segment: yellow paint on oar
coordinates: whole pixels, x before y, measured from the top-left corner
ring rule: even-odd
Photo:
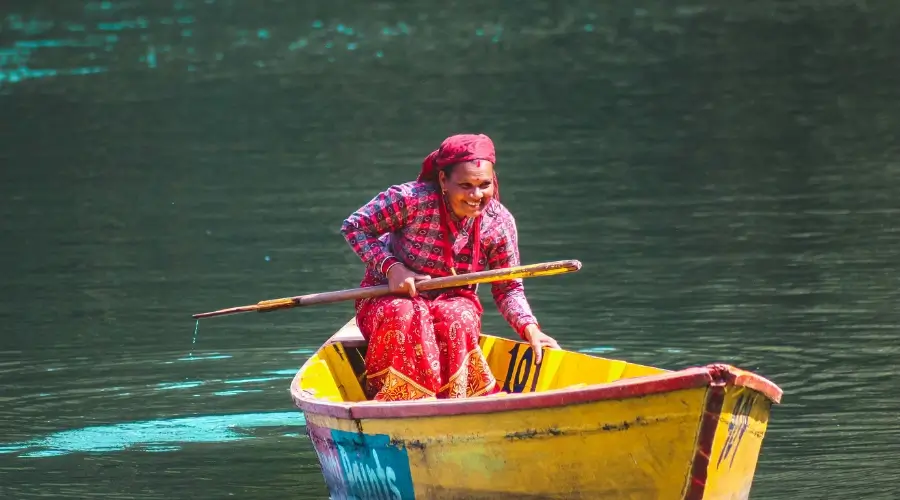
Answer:
[[[417,290],[424,291],[473,285],[484,283],[554,275],[578,271],[582,265],[577,259],[559,261],[489,270],[430,279],[416,283]],[[195,314],[191,316],[197,319],[248,312],[268,312],[281,309],[361,299],[387,295],[391,293],[387,285],[367,287],[266,300],[250,305],[229,308],[210,312]]]

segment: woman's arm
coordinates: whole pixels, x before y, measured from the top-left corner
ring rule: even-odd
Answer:
[[[417,207],[417,198],[407,185],[395,185],[378,194],[369,202],[350,215],[342,224],[341,233],[363,262],[368,266],[386,275],[388,267],[399,261],[392,255],[387,247],[379,237],[387,233],[397,231],[408,224]]]
[[[526,330],[529,325],[539,325],[526,298],[522,278],[506,281],[492,283],[492,294],[495,302],[501,314],[512,328],[523,338],[527,340]],[[517,229],[514,218],[504,209],[495,222],[502,225],[495,244],[490,246],[487,258],[487,265],[489,269],[507,268],[520,265],[520,259],[518,247]]]

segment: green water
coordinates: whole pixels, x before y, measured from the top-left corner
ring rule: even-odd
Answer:
[[[313,350],[353,314],[350,303],[201,321],[197,333],[190,314],[277,297],[357,286],[362,266],[337,232],[344,217],[386,186],[414,178],[421,159],[447,135],[461,131],[483,131],[496,139],[503,200],[517,218],[523,262],[579,258],[585,267],[577,274],[529,280],[525,288],[541,323],[565,347],[673,369],[721,361],[759,372],[785,389],[784,403],[774,409],[751,499],[897,498],[900,455],[897,345],[900,262],[898,128],[900,85],[891,67],[900,46],[900,11],[889,3],[791,1],[724,7],[717,3],[458,3],[419,8],[400,3],[324,3],[205,1],[58,2],[14,0],[0,7],[0,242],[0,320],[0,498],[325,498],[322,476],[287,391],[291,376]],[[486,331],[511,336],[484,289]]]

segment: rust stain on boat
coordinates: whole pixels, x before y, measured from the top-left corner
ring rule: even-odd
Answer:
[[[572,434],[590,434],[606,432],[616,432],[625,431],[633,427],[640,427],[658,423],[668,420],[668,417],[662,417],[649,419],[639,416],[632,420],[619,422],[598,424],[598,427],[592,429],[570,430],[563,430],[556,427],[552,427],[544,429],[530,429],[509,433],[505,435],[505,439],[512,440],[540,439]]]
[[[554,427],[550,428],[541,430],[535,429],[530,429],[523,431],[515,432],[506,434],[505,438],[509,440],[531,439],[545,437],[564,435],[564,431]]]
[[[600,428],[604,431],[609,432],[625,431],[634,426],[645,426],[651,424],[644,418],[639,416],[630,421],[624,421],[620,423],[613,423],[605,424]],[[661,421],[661,419],[654,419],[654,423]]]
[[[426,442],[421,440],[415,439],[406,440],[402,439],[391,439],[389,442],[390,445],[395,447],[419,450],[424,450],[427,446]]]

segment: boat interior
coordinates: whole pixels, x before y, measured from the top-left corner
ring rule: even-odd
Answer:
[[[501,387],[502,393],[529,393],[582,387],[590,385],[609,383],[628,378],[667,373],[668,370],[563,350],[545,350],[541,364],[535,363],[533,350],[529,344],[482,333],[480,344],[491,370]],[[339,403],[362,402],[368,400],[364,389],[366,378],[364,357],[367,345],[356,326],[355,321],[351,320],[327,343],[304,364],[302,377],[298,377],[300,389],[314,395],[319,400]]]

